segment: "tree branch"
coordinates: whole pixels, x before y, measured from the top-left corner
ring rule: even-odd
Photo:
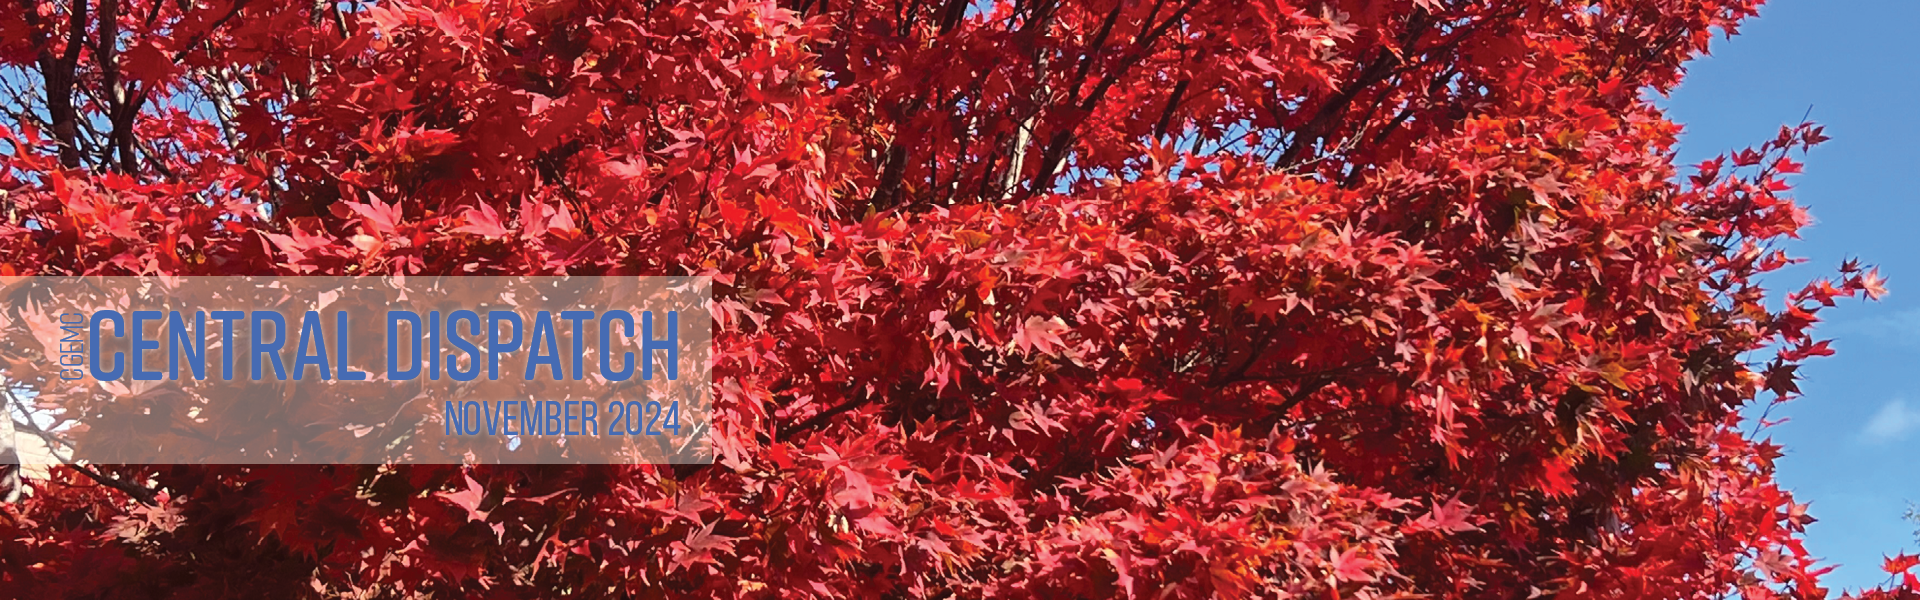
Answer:
[[[783,428],[775,437],[776,441],[784,442],[790,439],[795,435],[824,426],[834,417],[849,412],[862,406],[871,401],[871,397],[863,397],[854,399],[826,409],[799,423],[787,428]]]
[[[56,56],[52,53],[51,34],[48,25],[41,20],[36,0],[20,0],[19,4],[28,22],[33,45],[39,49],[38,57],[46,92],[45,100],[57,145],[61,165],[70,169],[81,167],[78,118],[73,101],[74,75],[80,52],[84,48],[88,5],[87,0],[74,0],[69,13],[69,41],[62,55]]]
[[[1160,0],[1162,4],[1156,4],[1142,27],[1142,32],[1135,38],[1133,47],[1122,60],[1122,66],[1107,73],[1078,105],[1067,123],[1054,133],[1043,154],[1040,170],[1033,179],[1032,193],[1041,193],[1052,187],[1057,173],[1064,160],[1078,127],[1098,106],[1106,94],[1128,70],[1126,66],[1144,60],[1154,44],[1173,27],[1183,21],[1189,10],[1198,5],[1197,1],[1185,2],[1164,21],[1157,24],[1152,22],[1165,0]],[[1069,90],[1069,97],[1077,86],[1078,82]]]
[[[1156,123],[1153,133],[1155,139],[1165,136],[1170,126],[1172,118],[1176,111],[1191,81],[1184,78],[1177,82],[1161,115]]]

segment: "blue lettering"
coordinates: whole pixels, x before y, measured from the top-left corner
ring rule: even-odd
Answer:
[[[320,329],[319,314],[315,311],[307,311],[302,319],[296,355],[293,368],[295,381],[303,379],[308,366],[319,367],[319,379],[324,380],[331,379],[329,366],[325,357],[326,347],[324,336]]]
[[[521,318],[517,312],[495,310],[488,313],[488,380],[497,380],[501,355],[518,350],[522,341],[521,331],[523,323]],[[501,338],[501,323],[510,324],[511,340]]]
[[[624,324],[625,335],[629,337],[633,335],[634,322],[631,314],[623,310],[610,310],[602,315],[600,323],[600,366],[601,374],[613,383],[630,379],[633,371],[633,355],[630,351],[621,353],[624,359],[623,368],[619,370],[612,369],[612,351],[616,344],[612,332],[612,324],[617,321]]]
[[[545,423],[543,429],[546,434],[551,435],[556,434],[564,430],[563,419],[563,409],[559,401],[550,400],[540,401],[546,405]]]
[[[598,402],[583,402],[583,432],[588,435],[598,435],[599,429],[597,422]]]
[[[336,344],[335,349],[335,379],[343,381],[363,381],[368,379],[368,374],[361,371],[354,370],[349,363],[348,359],[350,343],[349,338],[348,312],[343,310],[335,313]]]
[[[246,316],[243,311],[216,310],[209,313],[212,318],[222,322],[222,356],[223,360],[221,374],[223,380],[230,381],[234,378],[233,372],[236,356],[234,340],[234,328],[238,320]]]
[[[668,380],[677,380],[677,311],[667,311],[667,335],[664,339],[656,340],[653,336],[654,326],[653,311],[644,311],[642,315],[643,340],[642,351],[646,358],[643,363],[643,379],[650,381],[653,377],[653,354],[655,350],[665,350],[667,354],[666,370]]]
[[[569,330],[572,334],[571,345],[571,379],[578,381],[584,379],[584,342],[588,330],[585,323],[594,317],[594,311],[575,310],[561,311],[560,316],[571,323]]]
[[[170,348],[168,356],[168,367],[170,379],[178,381],[179,377],[178,362],[183,355],[195,380],[206,380],[206,339],[204,335],[205,312],[196,311],[190,339],[187,328],[179,311],[170,311],[168,318]]]
[[[265,356],[271,364],[276,378],[282,380],[287,378],[281,355],[288,337],[285,333],[286,323],[284,316],[275,311],[253,311],[251,315],[251,376],[254,381],[262,380],[263,371],[261,358]],[[271,322],[274,326],[273,339],[269,341],[265,339],[264,324]]]
[[[103,370],[99,367],[102,363],[100,355],[101,339],[101,330],[100,326],[103,321],[112,321],[114,328],[113,337],[124,337],[125,322],[119,312],[112,310],[100,310],[91,317],[89,324],[89,369],[94,379],[103,381],[119,379],[124,374],[123,353],[113,352],[112,370]]]
[[[132,379],[142,381],[156,381],[162,379],[162,373],[158,371],[149,371],[144,368],[144,356],[146,351],[161,349],[159,340],[147,340],[144,335],[146,321],[163,319],[163,314],[159,311],[137,310],[131,312],[130,325],[132,361],[131,360]]]
[[[551,313],[547,311],[539,311],[536,315],[528,346],[532,351],[525,368],[524,379],[528,381],[534,380],[537,368],[542,365],[548,366],[554,380],[558,381],[563,377],[561,364],[558,354],[558,347]]]
[[[464,309],[450,312],[447,322],[447,335],[450,344],[466,353],[469,358],[468,369],[463,372],[452,353],[447,354],[447,370],[450,377],[457,381],[471,381],[476,378],[479,370],[479,348],[461,336],[457,323],[464,320],[469,323],[468,335],[476,335],[480,334],[479,318],[476,312]]]
[[[396,381],[414,380],[419,376],[421,368],[421,341],[422,325],[419,314],[410,311],[397,310],[388,312],[387,329],[387,368],[389,380]],[[409,368],[400,369],[399,324],[403,321],[407,323],[410,335]]]

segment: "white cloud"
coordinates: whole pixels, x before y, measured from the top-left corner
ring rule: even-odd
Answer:
[[[1815,336],[1849,340],[1862,339],[1878,340],[1909,346],[1920,346],[1920,309],[1909,309],[1897,311],[1877,313],[1870,316],[1848,319],[1844,318],[1820,323],[1815,329]]]
[[[1904,340],[1911,340],[1914,334],[1920,334],[1920,309],[1908,309],[1888,315],[1882,319],[1884,325],[1876,329],[1882,333],[1899,337]]]
[[[1871,442],[1885,442],[1903,438],[1908,434],[1920,429],[1920,410],[1909,406],[1905,399],[1895,399],[1885,405],[1870,418],[1863,432],[1866,439]]]

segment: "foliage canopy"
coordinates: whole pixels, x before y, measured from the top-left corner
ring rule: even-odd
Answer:
[[[0,586],[52,596],[661,597],[1278,597],[1614,598],[1825,597],[1799,535],[1811,518],[1772,478],[1779,452],[1739,410],[1792,397],[1799,362],[1830,351],[1808,329],[1837,297],[1882,293],[1876,273],[1853,263],[1770,306],[1754,278],[1793,261],[1776,246],[1809,220],[1786,195],[1795,154],[1825,138],[1810,124],[1682,172],[1672,162],[1677,128],[1642,94],[1672,90],[1685,61],[1756,13],[1757,0],[968,0],[248,2],[244,0],[23,0],[1,15],[0,274],[490,274],[709,275],[716,278],[716,465],[697,467],[80,466],[53,470],[0,512]],[[10,380],[18,400],[44,381]],[[1912,560],[1886,565],[1912,585]],[[16,375],[45,357],[9,357]]]

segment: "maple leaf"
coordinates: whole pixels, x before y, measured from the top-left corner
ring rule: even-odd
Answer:
[[[629,181],[644,180],[647,176],[647,171],[643,160],[638,158],[626,160],[609,160],[602,164],[602,169],[610,176]]]
[[[1360,549],[1356,547],[1350,547],[1343,551],[1333,552],[1331,558],[1331,566],[1334,577],[1340,581],[1373,582],[1376,578],[1370,570],[1376,565],[1373,560],[1364,556]]]
[[[498,214],[491,206],[485,203],[481,203],[474,207],[468,208],[461,218],[462,224],[452,230],[457,233],[467,233],[489,238],[501,238],[510,236],[511,232],[503,226]]]
[[[488,513],[479,509],[485,495],[485,489],[474,479],[469,474],[465,479],[465,485],[461,490],[454,492],[442,492],[437,494],[438,497],[460,508],[468,519],[476,521],[485,521]]]
[[[1453,533],[1478,530],[1477,526],[1470,521],[1471,509],[1456,498],[1452,498],[1443,503],[1435,503],[1430,511],[1416,520],[1414,523],[1417,528]]]
[[[1882,568],[1886,572],[1893,575],[1900,575],[1905,574],[1917,566],[1920,566],[1920,555],[1903,554],[1896,556],[1885,558]]]
[[[126,73],[148,87],[160,85],[176,76],[180,71],[172,57],[154,43],[150,42],[131,44],[124,52],[122,59]]]
[[[1887,293],[1884,283],[1884,279],[1879,275],[1879,271],[1877,267],[1869,270],[1860,276],[1860,287],[1869,299],[1878,300],[1884,297]]]
[[[1015,348],[1026,354],[1038,353],[1043,354],[1056,355],[1060,349],[1065,348],[1060,334],[1069,330],[1069,326],[1058,317],[1044,318],[1036,315],[1028,317],[1014,332],[1011,341]]]
[[[735,543],[739,538],[713,534],[717,522],[711,522],[690,533],[684,540],[672,542],[669,547],[674,551],[673,568],[676,571],[700,564],[720,564],[715,553],[731,553],[734,549]]]
[[[1576,482],[1571,478],[1570,465],[1563,459],[1551,459],[1544,462],[1538,481],[1541,490],[1549,495],[1562,496],[1573,493],[1576,488]]]
[[[380,235],[390,235],[394,233],[402,219],[402,211],[398,203],[391,204],[383,203],[376,196],[366,203],[350,202],[343,203],[356,214],[360,216],[368,231]]]
[[[366,14],[375,28],[380,31],[392,33],[411,22],[410,9],[403,3],[396,2],[389,6],[385,5],[368,7]]]

